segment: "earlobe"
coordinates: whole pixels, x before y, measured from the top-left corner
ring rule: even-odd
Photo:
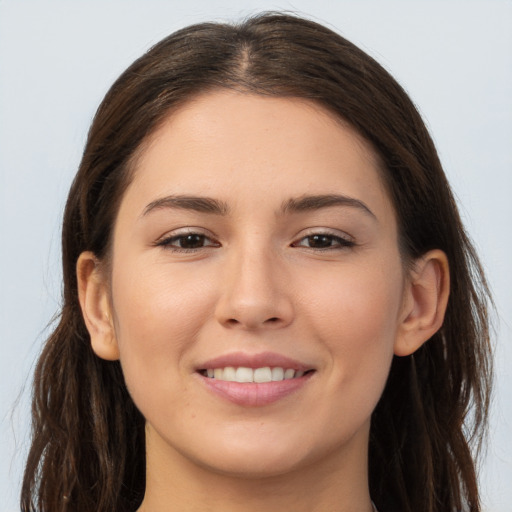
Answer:
[[[436,249],[429,252],[417,260],[406,284],[403,309],[394,350],[396,356],[406,356],[413,353],[439,330],[442,325],[448,302],[450,282],[448,260],[444,252]]]
[[[109,289],[105,277],[101,271],[98,260],[92,252],[86,251],[80,255],[76,266],[79,300],[84,320],[91,339],[91,346],[98,357],[108,360],[119,360],[119,352],[113,322],[109,297]]]

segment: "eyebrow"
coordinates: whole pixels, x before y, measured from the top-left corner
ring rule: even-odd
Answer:
[[[318,210],[323,208],[334,207],[338,206],[356,208],[376,219],[375,215],[365,203],[360,200],[345,195],[331,194],[324,195],[307,195],[296,198],[292,198],[284,202],[282,206],[282,210],[284,213],[295,212],[301,212],[314,210]]]
[[[146,215],[152,211],[166,208],[190,210],[205,213],[219,215],[227,215],[229,212],[229,208],[226,203],[212,198],[181,195],[173,195],[158,199],[148,204],[144,210],[142,216]]]
[[[297,213],[338,206],[356,208],[376,219],[375,215],[365,203],[360,200],[345,195],[333,194],[324,194],[322,195],[306,195],[295,198],[291,198],[283,202],[281,206],[280,214]],[[175,195],[171,195],[153,201],[146,206],[142,214],[144,216],[155,210],[164,209],[177,209],[190,210],[203,213],[225,216],[229,214],[230,209],[227,203],[212,198],[201,196]]]

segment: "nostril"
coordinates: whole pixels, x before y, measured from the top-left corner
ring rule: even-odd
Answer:
[[[228,315],[222,315],[222,311],[217,313],[217,319],[225,328],[240,328],[252,330],[262,328],[267,328],[274,329],[286,326],[288,322],[286,316],[278,314],[274,316],[270,316],[271,313],[280,313],[277,311],[260,311],[259,308],[240,308],[240,311],[230,311]]]

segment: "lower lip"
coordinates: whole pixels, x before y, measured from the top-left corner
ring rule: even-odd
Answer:
[[[307,383],[314,372],[310,372],[302,377],[264,383],[242,383],[220,380],[203,376],[204,375],[198,374],[209,390],[215,393],[219,396],[237,405],[249,407],[256,407],[268,405],[276,402],[299,390]]]

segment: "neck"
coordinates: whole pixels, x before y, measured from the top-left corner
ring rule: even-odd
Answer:
[[[147,465],[146,488],[144,500],[138,512],[205,512],[281,512],[288,509],[297,512],[372,512],[372,507],[368,489],[367,466],[367,437],[353,439],[349,445],[344,447],[342,453],[334,452],[327,455],[319,461],[313,461],[298,468],[293,468],[284,474],[233,475],[219,472],[214,469],[202,466],[179,453],[167,445],[153,432],[147,430]]]

